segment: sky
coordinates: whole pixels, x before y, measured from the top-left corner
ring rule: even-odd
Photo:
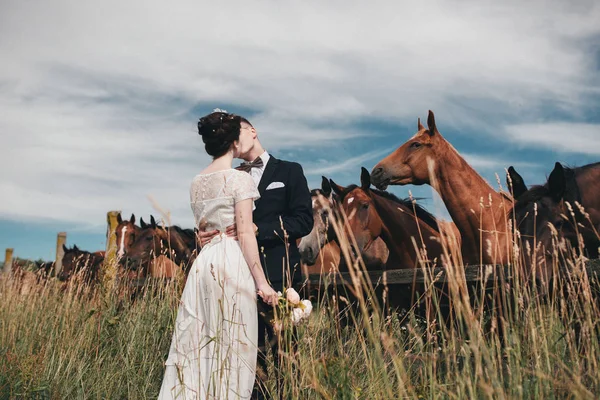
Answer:
[[[319,187],[322,174],[342,185],[359,182],[361,166],[368,169],[416,133],[417,117],[426,120],[428,110],[434,110],[439,131],[485,179],[496,186],[496,173],[504,184],[505,169],[513,164],[529,184],[543,183],[557,160],[575,166],[600,161],[600,3],[596,1],[349,1],[182,1],[172,2],[107,0],[100,2],[50,0],[43,2],[4,0],[0,4],[0,194],[0,248],[13,247],[17,257],[54,259],[57,232],[67,231],[67,244],[93,251],[105,248],[106,211],[117,210],[149,220],[151,214],[188,229],[194,225],[188,197],[191,179],[210,162],[196,128],[197,119],[218,107],[247,117],[256,128],[263,146],[276,157],[301,163],[311,188]],[[428,186],[389,187],[400,198],[412,193],[434,214],[447,218],[447,210]]]

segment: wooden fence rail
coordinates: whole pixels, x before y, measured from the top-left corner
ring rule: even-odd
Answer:
[[[399,269],[383,271],[369,271],[368,276],[371,283],[375,284],[383,281],[385,276],[385,281],[388,285],[395,284],[408,284],[430,282],[432,277],[435,277],[436,282],[442,283],[447,281],[447,272],[445,268],[437,268],[425,271],[426,276],[421,268],[414,269]],[[465,281],[468,283],[489,282],[497,281],[501,279],[510,280],[513,274],[514,267],[499,265],[485,265],[481,266],[469,266],[464,268]],[[330,284],[341,285],[353,284],[350,272],[339,272],[334,274],[326,275],[310,274],[308,280],[311,285],[318,285],[323,284],[325,280]],[[586,271],[590,280],[600,278],[600,259],[586,261]]]
[[[380,284],[384,281],[384,273],[386,285],[409,285],[415,283],[420,283],[431,282],[431,277],[435,278],[436,282],[443,283],[447,281],[447,272],[445,268],[433,268],[435,269],[425,271],[426,275],[422,269],[399,269],[383,271],[369,271],[368,274],[369,279],[373,285]],[[513,272],[514,267],[499,265],[485,265],[481,266],[469,266],[464,269],[465,280],[467,284],[488,283],[503,280],[509,280],[513,277]],[[350,272],[338,272],[321,275],[319,274],[312,274],[308,276],[308,283],[313,287],[317,287],[323,285],[336,285],[340,286],[353,284]],[[600,259],[586,261],[586,271],[590,281],[600,281]],[[130,286],[140,287],[144,285],[148,279],[146,278],[139,278],[134,280],[129,281]],[[158,281],[165,280],[165,278],[150,278],[154,281]]]

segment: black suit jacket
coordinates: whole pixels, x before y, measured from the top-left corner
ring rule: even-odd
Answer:
[[[311,195],[301,166],[297,163],[280,160],[270,155],[258,188],[261,197],[255,203],[256,208],[253,213],[253,222],[258,226],[258,234],[257,238],[262,265],[266,275],[276,290],[280,290],[283,283],[287,286],[300,281],[302,276],[300,269],[300,256],[295,240],[309,234],[313,226]],[[268,186],[279,181],[283,187],[266,190]],[[282,225],[287,235],[287,242],[288,250],[286,253],[286,241]]]

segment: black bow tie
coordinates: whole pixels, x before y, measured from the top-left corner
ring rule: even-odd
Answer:
[[[258,157],[253,161],[251,162],[245,162],[240,165],[240,166],[236,167],[236,169],[250,173],[251,169],[254,168],[260,168],[263,166],[263,162],[262,158]]]

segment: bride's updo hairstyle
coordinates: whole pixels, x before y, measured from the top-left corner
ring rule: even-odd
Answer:
[[[216,111],[201,118],[198,123],[198,132],[201,136],[204,143],[206,152],[214,158],[218,158],[228,152],[234,142],[239,139],[241,127],[241,122],[246,120],[244,118],[237,115],[221,111]]]

